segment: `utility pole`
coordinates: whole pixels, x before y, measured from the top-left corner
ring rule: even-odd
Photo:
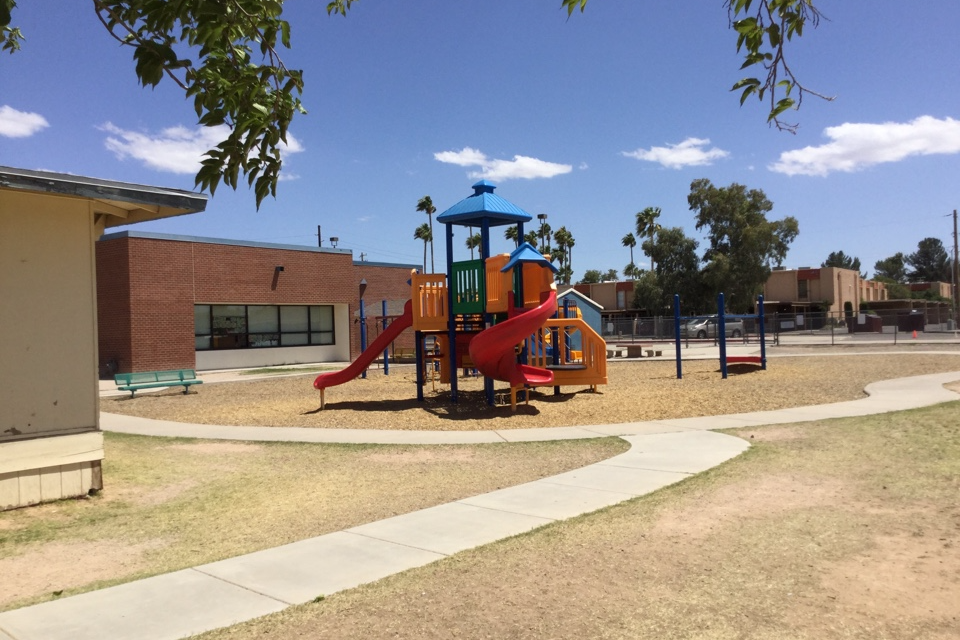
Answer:
[[[322,247],[322,240],[321,225],[317,225],[317,227],[318,247]]]
[[[953,229],[954,251],[954,257],[952,273],[953,285],[953,297],[955,329],[960,325],[960,270],[958,270],[958,235],[957,210],[953,209]]]

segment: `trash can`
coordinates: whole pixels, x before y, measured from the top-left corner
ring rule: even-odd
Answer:
[[[907,332],[909,333],[914,331],[923,332],[925,324],[925,316],[923,312],[918,310],[911,310],[908,312],[898,312],[897,319],[897,327],[898,331]]]

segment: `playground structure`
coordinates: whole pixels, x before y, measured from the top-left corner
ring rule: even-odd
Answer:
[[[719,347],[719,356],[722,378],[726,379],[728,375],[728,364],[756,364],[763,370],[767,369],[765,330],[764,305],[763,296],[759,295],[757,301],[757,315],[734,315],[725,313],[724,295],[721,291],[718,296],[718,322],[716,337]],[[756,320],[759,335],[760,355],[747,355],[731,356],[727,354],[726,319],[732,319]],[[682,380],[681,337],[681,321],[693,320],[699,316],[681,316],[679,295],[674,294],[674,314],[676,357],[677,378]]]
[[[415,356],[417,371],[417,399],[423,402],[427,376],[450,386],[450,402],[458,402],[458,369],[476,369],[484,378],[484,395],[489,406],[495,403],[494,380],[509,383],[511,407],[515,411],[518,394],[536,387],[553,386],[556,395],[564,385],[588,386],[595,391],[598,385],[607,383],[605,342],[579,315],[559,310],[553,275],[557,270],[549,259],[529,244],[521,241],[511,254],[490,255],[490,229],[496,226],[516,225],[518,238],[523,238],[523,226],[534,217],[494,193],[495,186],[483,180],[473,185],[474,193],[438,216],[436,220],[445,226],[447,273],[411,275],[411,297],[403,314],[397,318],[348,367],[340,371],[320,374],[313,383],[321,393],[321,409],[325,404],[324,389],[352,380],[363,372],[409,326],[415,331]],[[453,229],[454,225],[481,230],[480,259],[453,262]]]

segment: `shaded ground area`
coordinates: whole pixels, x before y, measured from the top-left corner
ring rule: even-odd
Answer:
[[[207,424],[392,429],[463,430],[572,426],[737,413],[843,401],[863,397],[865,384],[879,380],[960,369],[960,350],[956,346],[942,355],[927,355],[882,349],[871,355],[772,358],[765,372],[752,365],[731,365],[729,378],[722,380],[717,360],[684,362],[684,379],[676,379],[676,364],[669,361],[610,362],[608,370],[609,383],[596,393],[574,387],[564,387],[562,396],[554,396],[552,387],[534,391],[532,402],[512,415],[508,406],[487,407],[483,400],[481,380],[462,377],[460,404],[450,404],[447,387],[426,386],[426,402],[417,403],[414,367],[392,367],[390,377],[373,370],[365,381],[360,379],[327,390],[327,409],[318,412],[319,394],[312,386],[313,375],[202,385],[186,396],[177,391],[100,400],[102,411],[183,422]]]
[[[921,638],[941,640],[960,638],[960,500],[960,402],[933,408],[871,417],[737,430],[755,446],[743,456],[682,483],[611,508],[478,549],[307,605],[202,636],[205,640],[263,638],[554,638],[759,639],[790,638],[832,639]]]

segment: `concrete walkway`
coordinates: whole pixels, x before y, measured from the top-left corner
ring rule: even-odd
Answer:
[[[171,640],[231,625],[439,560],[452,554],[643,495],[710,468],[742,453],[749,446],[745,441],[709,430],[867,415],[932,405],[960,398],[942,385],[960,380],[960,371],[879,382],[867,386],[868,398],[826,405],[712,417],[578,427],[480,432],[430,432],[241,427],[189,425],[102,414],[104,430],[151,435],[240,440],[425,444],[492,442],[621,436],[632,445],[628,452],[582,469],[263,551],[0,614],[0,640]]]

